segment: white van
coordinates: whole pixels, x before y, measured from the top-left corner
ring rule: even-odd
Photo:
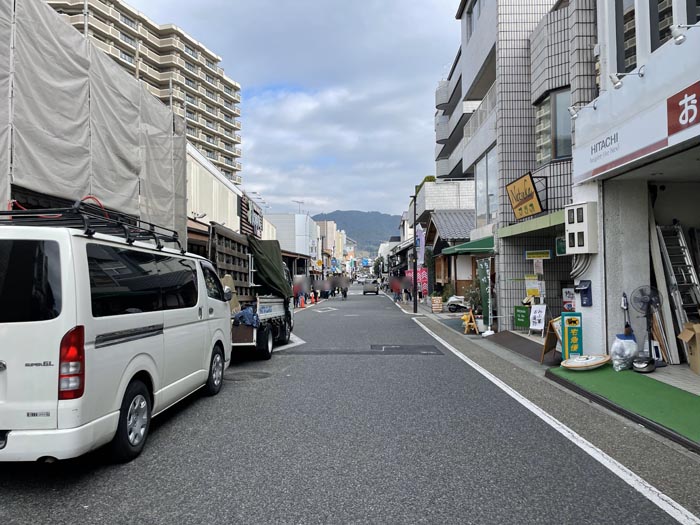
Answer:
[[[222,385],[224,371],[231,361],[229,290],[223,288],[215,270],[206,259],[190,254],[125,238],[75,228],[15,225],[0,220],[0,461],[56,460],[75,457],[108,443],[115,460],[127,461],[139,455],[147,438],[151,418],[202,387],[208,395],[217,394]]]

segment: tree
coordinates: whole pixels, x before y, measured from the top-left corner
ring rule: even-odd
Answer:
[[[382,263],[382,259],[383,258],[379,257],[374,260],[373,271],[374,275],[376,276],[380,276],[381,274]]]

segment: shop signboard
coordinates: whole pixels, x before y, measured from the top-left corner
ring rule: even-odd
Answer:
[[[540,288],[539,281],[537,275],[525,275],[526,296],[539,297],[540,295]]]
[[[573,178],[575,184],[593,180],[619,168],[697,137],[700,132],[700,82],[696,82],[664,98],[642,111],[638,111],[626,119],[614,119],[615,124],[605,131],[589,137],[578,137],[573,152],[573,162],[575,169]],[[594,125],[590,129],[598,129]]]
[[[563,312],[561,318],[562,346],[562,359],[565,360],[575,356],[583,355],[582,313],[578,312]]]
[[[547,260],[551,259],[552,254],[551,250],[525,250],[525,260],[545,259]]]
[[[562,291],[563,311],[568,312],[574,312],[576,309],[576,297],[574,288],[563,288]]]
[[[532,306],[530,310],[530,325],[529,327],[530,331],[540,331],[544,333],[546,312],[546,305],[541,304]]]
[[[515,328],[529,329],[529,315],[530,311],[529,307],[525,306],[514,306],[514,324]]]
[[[424,264],[425,244],[425,231],[420,225],[416,225],[416,244],[418,257],[417,262],[420,267]]]
[[[523,219],[540,213],[543,211],[537,191],[535,187],[531,172],[529,172],[522,176],[506,186],[507,191],[513,211],[515,215],[516,219]]]

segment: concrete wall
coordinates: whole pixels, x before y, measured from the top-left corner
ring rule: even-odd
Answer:
[[[466,255],[458,255],[456,258],[456,275],[455,280],[473,280],[472,261],[472,256]]]
[[[649,199],[646,181],[617,181],[613,180],[603,183],[605,263],[606,279],[607,310],[606,314],[608,343],[613,341],[616,333],[621,333],[624,326],[623,310],[619,307],[622,292],[627,292],[628,298],[637,287],[650,284],[648,213]],[[643,344],[645,329],[645,320],[630,308],[631,323],[639,343]],[[584,337],[587,328],[584,324]]]
[[[654,214],[658,225],[671,225],[674,219],[679,220],[685,229],[691,227],[700,228],[700,213],[698,213],[698,207],[700,195],[700,183],[660,183],[655,185],[658,187],[657,196],[654,207]]]
[[[187,213],[190,217],[194,213],[206,213],[205,221],[215,221],[235,231],[240,231],[240,218],[238,214],[238,198],[241,192],[229,181],[209,162],[198,152],[194,152],[188,148],[187,161]]]
[[[546,15],[539,24],[530,37],[531,45],[531,102],[535,103],[550,91],[569,86],[569,9],[560,9]]]
[[[462,29],[462,56],[469,58],[461,60],[462,68],[462,94],[464,99],[470,91],[491,50],[496,43],[497,33],[497,10],[498,0],[481,1],[481,13],[477,25],[476,30],[467,41],[468,32],[465,28],[469,22],[466,8],[461,19]]]

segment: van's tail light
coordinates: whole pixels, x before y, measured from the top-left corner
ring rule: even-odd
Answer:
[[[84,393],[85,371],[84,330],[84,326],[76,326],[65,334],[61,340],[60,349],[58,399],[63,400],[76,399],[81,397]]]

